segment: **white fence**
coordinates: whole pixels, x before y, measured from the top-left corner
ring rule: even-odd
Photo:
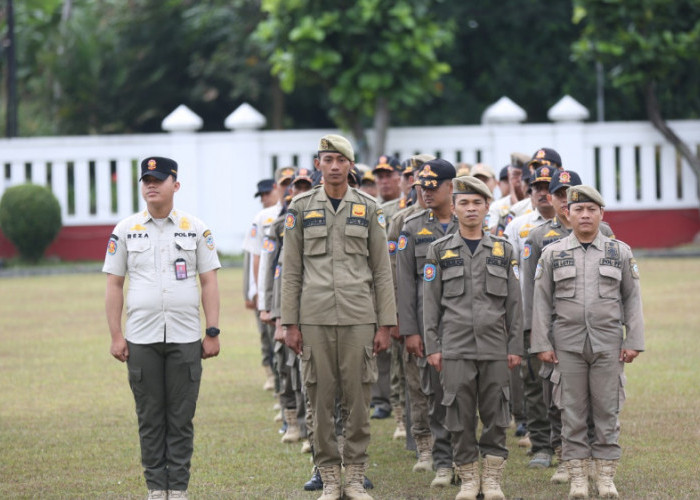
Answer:
[[[330,130],[260,131],[262,124],[251,107],[232,113],[226,123],[232,132],[196,133],[193,127],[163,124],[171,133],[139,135],[0,139],[0,197],[7,187],[27,182],[50,186],[62,206],[64,225],[111,225],[144,206],[138,187],[139,163],[145,156],[156,155],[172,157],[180,164],[179,176],[182,186],[176,197],[176,206],[199,216],[210,225],[220,250],[225,253],[239,253],[244,235],[260,205],[253,196],[257,181],[271,175],[275,167],[287,165],[310,166],[320,137]],[[435,154],[454,162],[486,162],[498,170],[507,163],[511,152],[532,153],[540,147],[552,147],[561,154],[565,167],[578,172],[585,183],[596,185],[605,197],[609,210],[646,210],[698,207],[694,173],[648,122],[589,123],[566,121],[544,124],[496,123],[472,126],[394,128],[389,131],[387,152],[403,158],[419,152]],[[671,121],[670,126],[697,151],[700,141],[700,121]]]

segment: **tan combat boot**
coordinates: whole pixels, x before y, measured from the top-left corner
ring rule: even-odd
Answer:
[[[188,500],[187,490],[168,490],[167,495],[168,500],[173,499]]]
[[[459,465],[455,466],[456,473],[461,480],[460,490],[456,495],[455,500],[476,500],[480,490],[479,462],[478,460],[469,464]]]
[[[596,465],[595,461],[591,458],[587,458],[589,459],[586,459],[586,467],[588,479],[594,483],[597,479],[597,475]]]
[[[569,477],[565,462],[563,462],[561,458],[562,454],[562,447],[558,447],[554,449],[557,460],[557,468],[550,480],[552,483],[561,484],[567,483],[569,481]]]
[[[596,468],[597,470],[596,489],[600,498],[617,498],[620,497],[613,481],[617,466],[619,460],[609,460],[595,459]]]
[[[413,472],[431,472],[433,468],[432,452],[433,442],[432,435],[423,435],[415,437],[416,444],[418,455],[418,460],[413,467]]]
[[[274,374],[270,366],[264,366],[265,374],[267,378],[263,386],[263,390],[270,391],[274,390],[275,386],[275,379]]]
[[[395,406],[392,410],[396,423],[396,428],[393,434],[393,440],[405,439],[407,434],[404,419],[404,408],[401,406]]]
[[[148,500],[166,500],[167,498],[167,491],[165,490],[149,490],[148,496]]]
[[[326,466],[318,467],[323,483],[323,493],[317,500],[341,500],[341,476],[340,465],[333,465],[331,466]]]
[[[357,500],[374,500],[367,492],[364,487],[364,480],[365,464],[346,464],[345,469],[345,480],[344,495],[346,499]]]
[[[287,428],[285,433],[282,437],[281,440],[282,443],[294,443],[298,442],[301,438],[301,430],[298,424],[297,415],[297,409],[284,409],[284,417],[287,424]]]
[[[587,464],[586,460],[575,459],[566,461],[567,468],[571,484],[570,485],[569,499],[585,499],[589,498],[588,489],[588,477]]]
[[[452,483],[454,476],[454,472],[451,467],[447,468],[440,467],[436,471],[435,476],[430,485],[431,488],[438,488],[449,487]]]
[[[482,479],[482,492],[485,500],[506,500],[500,486],[503,472],[506,462],[505,458],[491,455],[486,455],[484,458],[484,464]]]

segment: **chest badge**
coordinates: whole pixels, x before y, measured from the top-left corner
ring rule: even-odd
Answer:
[[[505,253],[504,250],[503,243],[496,241],[498,242],[494,242],[492,251],[492,255],[498,257],[503,257]]]

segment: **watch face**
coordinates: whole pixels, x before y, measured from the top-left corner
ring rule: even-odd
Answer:
[[[215,337],[219,335],[220,334],[220,330],[218,328],[214,327],[210,327],[205,330],[205,332],[208,336]]]

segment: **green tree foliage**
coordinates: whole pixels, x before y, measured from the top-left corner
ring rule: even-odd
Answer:
[[[272,65],[272,73],[279,78],[282,89],[289,93],[298,86],[315,85],[322,89],[327,99],[328,112],[339,127],[351,130],[365,154],[363,160],[367,161],[366,142],[364,130],[370,118],[375,118],[375,155],[382,151],[391,112],[398,109],[411,109],[441,90],[440,78],[449,71],[449,65],[438,58],[436,50],[451,43],[454,23],[450,21],[437,22],[430,7],[436,3],[428,0],[358,0],[351,2],[296,0],[263,0],[262,7],[267,16],[256,32]]]
[[[8,188],[0,201],[0,228],[5,236],[14,244],[23,258],[32,262],[37,262],[57,235],[62,225],[60,204],[49,188],[31,184],[25,184]]]

